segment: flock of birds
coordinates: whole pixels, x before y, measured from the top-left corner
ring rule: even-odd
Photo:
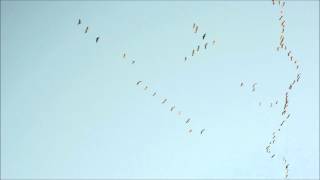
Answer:
[[[136,86],[140,86],[144,88],[142,89],[147,92],[151,91],[152,97],[159,97],[160,99],[161,104],[163,104],[164,105],[169,103],[167,98],[160,95],[159,94],[157,91],[152,91],[150,87],[146,83],[144,86],[144,82],[140,80],[136,82]],[[191,121],[191,118],[189,117],[184,117],[184,113],[176,107],[177,106],[173,104],[169,107],[169,111],[173,113],[177,112],[176,113],[176,115],[180,117],[180,118],[184,118],[184,123],[189,125]],[[127,58],[127,53],[123,53],[122,56],[122,58],[126,60]],[[193,131],[193,130],[190,126],[188,129],[188,133],[192,133]],[[202,135],[205,131],[205,128],[204,128],[200,130],[200,134]],[[135,62],[135,60],[131,60],[131,64],[134,64]]]
[[[199,44],[195,47],[193,48],[191,53],[191,57],[185,56],[184,59],[185,62],[192,57],[193,57],[198,53],[200,52],[200,48],[203,47],[205,51],[206,50],[207,50],[209,43],[209,41],[205,41],[206,36],[207,38],[207,34],[205,31],[201,37],[201,38],[204,42],[203,43],[205,44]],[[195,23],[193,23],[192,29],[195,34],[197,34],[199,29],[199,26]],[[214,46],[216,42],[215,40],[212,40],[212,45]]]
[[[298,61],[293,54],[291,50],[287,46],[285,39],[285,32],[286,22],[284,14],[285,0],[272,0],[272,4],[274,5],[278,4],[280,9],[279,21],[280,27],[280,33],[279,46],[276,47],[277,51],[283,50],[287,55],[290,62],[294,65],[297,72],[295,79],[290,83],[284,97],[284,105],[281,114],[284,119],[279,123],[279,127],[275,129],[272,133],[272,137],[268,144],[265,148],[267,153],[270,154],[270,158],[274,158],[277,154],[272,152],[271,149],[277,140],[277,135],[281,130],[290,117],[290,113],[288,112],[289,98],[289,93],[293,88],[300,80],[301,73],[299,73],[299,66]],[[165,97],[160,95],[157,91],[153,90],[146,84],[142,80],[136,81],[136,86],[141,87],[146,92],[151,92],[152,97],[157,97],[162,105],[169,104],[169,100]],[[210,41],[205,41],[208,34],[204,32],[201,37],[203,41],[203,45],[198,45],[192,49],[191,57],[189,56],[185,56],[184,61],[186,61],[192,57],[199,53],[201,46],[205,51],[208,47]],[[192,119],[184,114],[182,110],[179,110],[175,104],[171,103],[168,110],[172,113],[176,114],[180,118],[182,118],[185,124],[189,125]],[[289,178],[288,177],[289,167],[287,160],[283,157],[285,179]],[[197,34],[199,30],[199,26],[194,22],[192,27],[193,33]],[[255,81],[251,86],[251,91],[255,93],[257,84]],[[124,60],[128,60],[127,53],[123,52],[122,57]],[[270,103],[270,107],[273,107],[273,104],[278,104],[278,100]],[[205,127],[199,131],[201,135],[206,131]],[[84,33],[88,33],[89,29],[89,26],[86,26]],[[98,43],[101,37],[96,36],[95,42]],[[137,62],[134,59],[130,60],[130,64],[134,64]],[[188,127],[188,133],[192,133],[193,129],[190,127]],[[77,24],[78,26],[82,25],[82,21],[79,19]],[[240,87],[245,86],[244,82],[240,82]],[[212,45],[214,46],[216,41],[212,39]],[[259,101],[259,106],[263,105]]]
[[[86,26],[85,30],[84,31],[85,34],[87,34],[89,30],[89,26]],[[82,25],[82,20],[80,19],[78,19],[78,23],[77,24],[78,26]],[[99,35],[98,37],[97,35],[95,41],[97,44],[100,39]]]

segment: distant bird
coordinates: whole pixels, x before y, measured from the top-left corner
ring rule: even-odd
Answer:
[[[280,47],[277,47],[277,51],[279,51]]]
[[[261,104],[263,103],[259,102],[259,106],[263,105]]]
[[[135,62],[134,59],[131,63],[132,64],[136,63]]]
[[[286,118],[287,120],[290,116],[290,115],[289,113]]]
[[[168,99],[164,99],[162,102],[163,105],[167,100]]]
[[[252,92],[256,91],[255,90],[255,86],[256,88],[257,83],[254,83],[252,86]]]
[[[175,108],[175,106],[172,106],[170,109],[170,111],[173,111]]]
[[[272,107],[273,103],[270,103],[270,107]]]
[[[87,33],[89,29],[88,25],[85,30],[85,33]]]
[[[202,37],[203,41],[205,39],[206,35],[206,33],[204,33]]]
[[[195,28],[196,24],[194,22],[193,25],[193,30]]]
[[[204,48],[207,49],[207,47],[208,43],[205,43]]]
[[[296,68],[297,70],[299,67],[299,65],[297,65]]]
[[[285,121],[283,120],[280,126],[282,126],[283,125]]]
[[[78,20],[78,25],[82,24],[81,23],[81,19]]]
[[[244,84],[245,83],[241,82],[240,86],[241,88]]]
[[[145,86],[144,90],[147,90],[148,88],[148,86]]]
[[[291,52],[290,50],[288,53],[288,56],[290,56]]]
[[[179,117],[182,113],[181,111],[178,111],[178,112]]]
[[[186,58],[185,56],[184,61],[187,61],[187,57]]]
[[[270,157],[273,158],[275,157],[275,154],[274,154]]]
[[[205,130],[206,129],[202,129],[200,133],[200,134],[204,134],[203,133]]]
[[[143,81],[139,81],[135,84],[138,85]]]
[[[193,48],[192,52],[192,56],[194,56],[195,50]]]
[[[275,5],[275,4],[274,0],[272,0],[272,4]]]
[[[278,104],[278,100],[274,103],[277,104]]]
[[[196,34],[198,30],[198,26],[196,26],[195,28],[195,32]]]
[[[282,16],[280,16],[279,21],[284,17]]]
[[[198,53],[200,49],[200,45],[198,45],[197,47],[197,51]]]
[[[291,56],[290,58],[291,62],[293,60],[293,56]]]
[[[190,130],[187,132],[192,133],[192,129],[188,129]]]
[[[156,92],[154,92],[152,96],[155,96],[156,94]]]
[[[186,124],[189,123],[191,119],[189,117],[185,122]]]
[[[99,36],[97,37],[96,38],[96,42],[97,44],[100,38]]]
[[[214,39],[212,43],[213,43],[213,46],[216,42]]]
[[[123,53],[123,58],[126,58],[126,53]]]

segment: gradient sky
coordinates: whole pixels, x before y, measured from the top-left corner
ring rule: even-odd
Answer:
[[[282,119],[281,114],[285,92],[289,84],[296,77],[296,72],[285,54],[276,51],[280,36],[279,11],[270,1],[257,2],[251,1],[201,1],[173,1],[132,1],[119,2],[111,1],[63,1],[49,2],[29,1],[1,2],[1,178],[280,178],[284,177],[283,156],[290,163],[289,178],[319,178],[319,1],[286,1],[286,44],[300,62],[301,80],[290,93],[289,106],[291,117],[280,134],[273,151],[278,155],[273,159],[265,152],[265,148]],[[205,31],[209,40],[216,40],[216,45],[210,47],[185,63],[184,56],[190,56],[192,48],[203,42],[200,37]],[[150,88],[146,91],[134,84],[140,80]],[[172,105],[183,112],[181,117],[169,110]],[[199,26],[199,34],[194,34],[191,28],[195,21]],[[269,102],[279,100],[279,104],[270,109]],[[251,84],[258,82],[256,91],[251,93]],[[85,25],[90,25],[89,34],[84,34]],[[82,18],[82,26],[76,26],[78,18]],[[164,97],[169,99],[165,105],[160,103]],[[127,52],[127,60],[122,59],[122,52]],[[95,43],[95,36],[101,36],[99,43]],[[188,125],[184,123],[187,117],[192,119]],[[157,97],[151,97],[154,90],[158,92]],[[201,128],[207,129],[204,134],[200,135]],[[193,133],[188,133],[189,128],[193,128]],[[240,88],[240,82],[244,82],[244,87]],[[130,60],[136,60],[132,66]],[[257,105],[261,100],[262,106]]]

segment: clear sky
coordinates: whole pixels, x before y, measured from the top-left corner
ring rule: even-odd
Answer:
[[[290,91],[289,102],[290,119],[279,134],[273,149],[277,156],[271,159],[265,148],[282,119],[281,112],[284,102],[285,91],[297,74],[286,54],[275,51],[280,37],[279,10],[271,1],[256,1],[173,1],[126,1],[122,2],[108,1],[63,1],[49,2],[29,1],[1,2],[1,178],[284,178],[283,156],[290,163],[289,178],[319,178],[319,1],[287,1],[285,7],[287,45],[300,63],[301,81]],[[215,45],[210,44],[206,50],[202,49],[185,63],[183,57],[191,55],[192,48],[208,40],[217,40]],[[195,21],[200,28],[197,34],[192,33],[192,26]],[[279,99],[279,104],[270,108],[269,103]],[[257,82],[256,92],[251,92],[251,85]],[[163,98],[168,98],[167,104],[160,104]],[[89,32],[84,35],[84,28],[89,25]],[[201,36],[205,31],[208,36],[202,41]],[[78,17],[82,19],[82,25],[77,25]],[[135,86],[140,79],[144,86]],[[177,108],[171,113],[169,109],[173,105]],[[189,116],[192,120],[188,124],[184,122]],[[127,55],[126,59],[121,59],[124,51]],[[202,128],[206,128],[205,133],[199,135]],[[95,43],[96,36],[100,36],[100,41]],[[142,88],[148,84],[148,91]],[[183,115],[176,115],[180,109]],[[152,92],[158,91],[154,98]],[[188,134],[190,127],[194,131]],[[245,82],[241,89],[240,82]]]

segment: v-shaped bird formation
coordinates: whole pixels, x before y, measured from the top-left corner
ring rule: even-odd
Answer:
[[[285,35],[287,23],[285,17],[285,0],[272,0],[272,4],[278,6],[280,14],[278,19],[280,27],[280,31],[279,44],[276,48],[277,51],[285,53],[288,58],[288,60],[294,67],[296,71],[296,75],[294,79],[289,84],[288,88],[284,94],[283,101],[283,108],[281,108],[281,116],[279,115],[283,119],[275,129],[272,133],[271,139],[266,146],[265,149],[271,159],[276,159],[279,157],[278,153],[272,151],[272,147],[278,140],[281,129],[285,126],[291,115],[288,108],[289,106],[289,92],[293,90],[294,86],[298,83],[301,77],[300,68],[298,61],[294,55],[294,53],[288,47],[286,42]],[[191,118],[174,103],[169,101],[167,97],[163,95],[143,81],[139,80],[134,84],[138,87],[142,89],[145,93],[150,95],[154,98],[159,102],[159,106],[168,106],[168,111],[174,115],[179,119],[186,125],[187,133],[193,134],[194,130],[191,126]],[[215,46],[216,40],[208,40],[208,36],[207,32],[200,32],[199,26],[195,23],[193,23],[192,30],[193,34],[197,35],[200,34],[199,39],[202,43],[195,44],[189,56],[184,56],[184,62],[185,62],[194,58],[202,52],[209,49],[209,47]],[[251,83],[241,82],[240,84],[240,88],[246,87],[250,88],[251,92],[254,93],[257,91],[258,83],[256,82]],[[129,57],[127,53],[124,52],[121,54],[123,61],[132,65],[136,64],[136,59]],[[259,100],[259,106],[265,104],[271,108],[277,108],[279,103],[278,99],[271,102],[263,103]],[[284,171],[284,178],[288,178],[289,166],[285,157],[283,157]],[[85,25],[84,28],[84,34],[90,33],[89,26]],[[200,135],[204,135],[207,130],[204,128],[198,131]],[[78,18],[77,25],[82,27],[82,20]],[[101,37],[96,35],[95,42],[98,43]]]

